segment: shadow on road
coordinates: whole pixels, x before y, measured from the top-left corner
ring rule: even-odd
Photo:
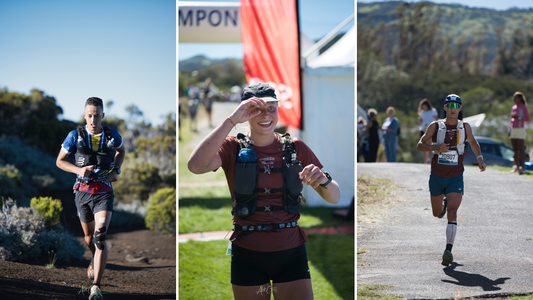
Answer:
[[[501,278],[494,280],[492,280],[482,275],[463,272],[461,271],[457,271],[456,267],[464,266],[454,262],[450,266],[443,269],[444,273],[458,281],[444,280],[441,281],[445,282],[450,283],[462,286],[474,287],[479,286],[485,291],[494,291],[500,290],[502,289],[496,285],[506,284],[505,283],[506,280],[510,279],[509,277]]]

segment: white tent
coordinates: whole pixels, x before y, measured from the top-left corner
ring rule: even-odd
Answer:
[[[356,33],[354,26],[346,34],[325,52],[310,61],[309,56],[304,70],[303,83],[303,129],[301,133],[302,140],[311,148],[324,166],[324,170],[328,171],[341,188],[341,199],[338,206],[349,206],[355,193],[354,149],[355,143],[354,118],[355,90],[354,68]],[[331,206],[307,185],[304,189],[304,195],[307,200],[307,204],[311,206]]]

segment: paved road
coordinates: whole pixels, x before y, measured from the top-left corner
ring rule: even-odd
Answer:
[[[358,224],[358,234],[357,247],[366,249],[367,253],[358,255],[358,284],[381,284],[393,286],[385,292],[399,294],[408,299],[449,299],[453,297],[468,297],[533,293],[533,181],[528,177],[491,170],[481,173],[475,167],[467,167],[464,174],[465,194],[458,212],[458,230],[453,251],[455,260],[448,268],[440,265],[445,246],[446,220],[434,218],[431,212],[428,183],[429,175],[429,165],[417,164],[359,163],[357,167],[357,174],[377,178],[390,178],[400,186],[399,196],[407,200],[391,208],[386,219],[376,224]]]

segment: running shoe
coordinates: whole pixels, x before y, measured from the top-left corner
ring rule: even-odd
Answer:
[[[87,270],[87,273],[88,277],[90,280],[94,280],[94,256],[91,260],[90,264]]]
[[[102,300],[104,299],[101,292],[100,287],[97,285],[95,284],[91,286],[89,300]]]
[[[447,204],[447,200],[446,196],[444,196],[443,201],[443,205],[441,213],[438,216],[438,218],[443,218],[446,213]]]
[[[453,260],[453,256],[450,250],[445,250],[444,255],[443,253],[443,258],[442,265],[445,266],[449,266],[450,264]]]

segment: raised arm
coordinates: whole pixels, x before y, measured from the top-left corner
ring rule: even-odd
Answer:
[[[261,111],[255,109],[266,103],[261,99],[256,98],[252,98],[242,102],[232,114],[227,118],[206,137],[196,146],[191,155],[188,162],[188,168],[192,173],[201,174],[215,170],[222,165],[222,161],[220,157],[217,153],[224,141],[226,137],[235,125],[245,122],[261,113]]]

